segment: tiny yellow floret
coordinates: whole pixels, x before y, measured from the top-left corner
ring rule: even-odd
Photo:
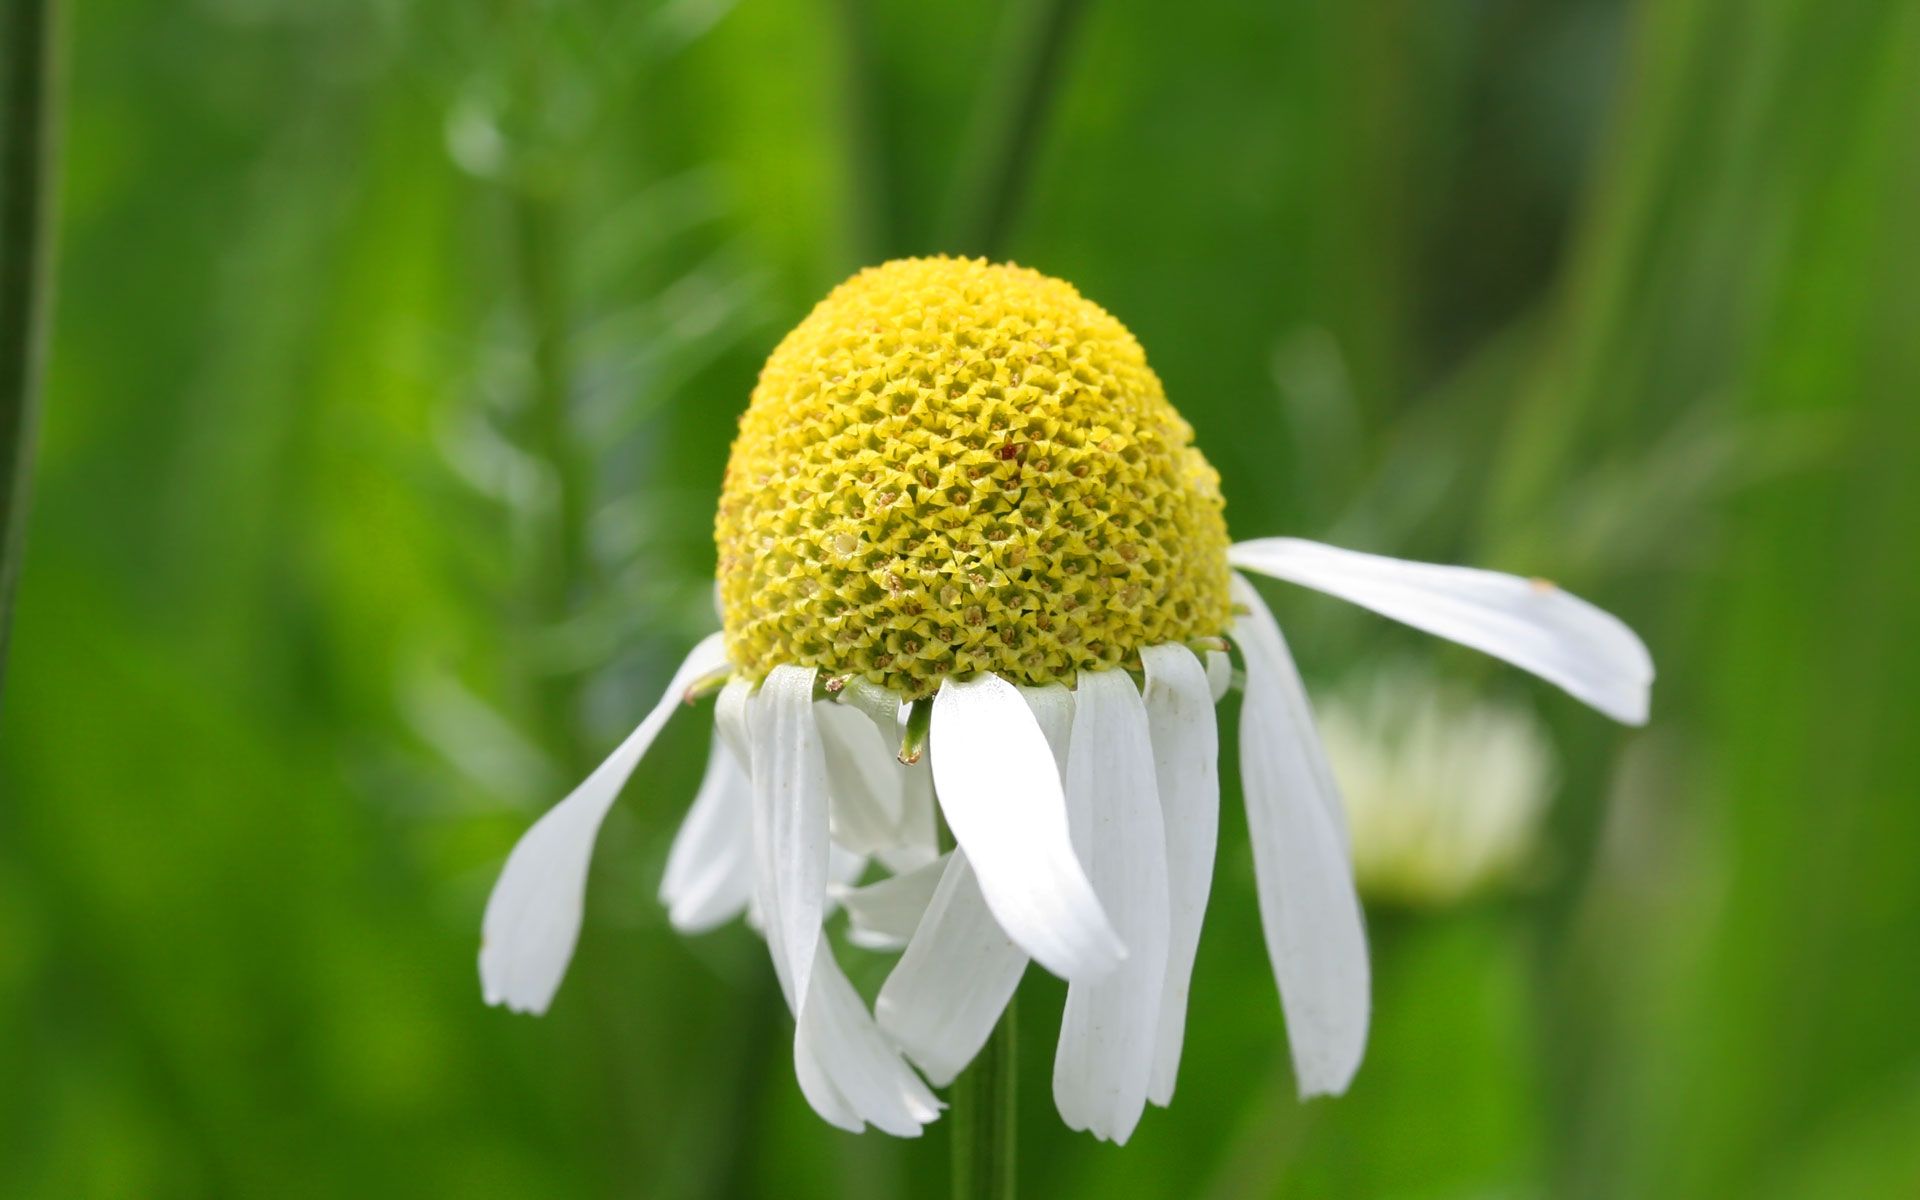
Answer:
[[[991,671],[1020,684],[1072,683],[1078,670],[1137,665],[1141,647],[1221,634],[1230,624],[1226,531],[1216,473],[1192,444],[1192,430],[1169,403],[1139,344],[1119,321],[1067,284],[1028,269],[976,260],[930,258],[897,261],[863,271],[837,288],[775,349],[761,373],[732,450],[716,522],[723,625],[734,666],[756,680],[784,663],[861,676],[913,700],[931,696],[945,676]]]

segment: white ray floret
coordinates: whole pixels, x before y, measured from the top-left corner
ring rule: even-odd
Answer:
[[[826,1119],[856,1132],[869,1123],[897,1136],[912,1136],[940,1110],[937,1102],[884,1038],[840,970],[821,929],[833,856],[827,815],[827,774],[821,736],[811,708],[816,672],[811,668],[776,667],[751,703],[753,822],[758,902],[777,975],[796,1021],[795,1067],[810,1104]]]
[[[1169,911],[1167,852],[1146,708],[1130,676],[1117,670],[1081,673],[1077,688],[1066,782],[1067,806],[1075,847],[1129,952],[1126,960],[1106,977],[1070,983],[1055,1061],[1053,1088],[1057,1108],[1069,1126],[1121,1144],[1131,1136],[1145,1105],[1152,1078],[1168,955]]]
[[[1169,945],[1149,1099],[1164,1107],[1172,1098],[1182,1049],[1190,983],[1211,884],[1219,823],[1218,736],[1210,682],[1205,668],[1185,645],[1163,645],[1142,650],[1146,686],[1143,694],[1153,752],[1156,784],[1164,822],[1169,890]]]
[[[830,855],[825,758],[811,709],[815,669],[783,666],[772,671],[751,704],[753,823],[757,901],[784,993],[795,1012],[806,995],[820,939]]]
[[[945,680],[933,700],[930,752],[936,797],[955,839],[971,863],[988,907],[1010,938],[1036,960],[1062,978],[1096,980],[1113,970],[1128,953],[1073,851],[1063,790],[1045,737],[1015,686],[985,673],[970,681]]]
[[[1430,633],[1501,658],[1555,684],[1613,719],[1637,726],[1646,722],[1654,667],[1642,640],[1617,618],[1547,582],[1478,569],[1412,562],[1342,549],[1296,538],[1268,538],[1234,544],[1228,557],[1235,566],[1323,591]]]
[[[863,887],[837,886],[828,888],[830,894],[848,914],[848,939],[867,949],[899,951],[903,949],[919,927],[951,859],[950,853],[915,868],[882,878]]]
[[[715,730],[704,780],[672,844],[658,895],[675,929],[689,935],[708,931],[743,913],[754,887],[751,829],[752,799],[750,777]]]
[[[514,847],[487,903],[478,966],[485,1000],[521,1012],[544,1013],[557,990],[578,940],[588,868],[598,830],[620,791],[693,683],[728,668],[720,633],[702,639],[677,670],[662,697],[631,735],[572,793],[538,820]]]
[[[1338,1094],[1346,1089],[1364,1053],[1370,1016],[1370,973],[1362,916],[1340,823],[1341,806],[1292,658],[1277,625],[1252,585],[1235,575],[1232,595],[1246,610],[1234,630],[1247,662],[1246,694],[1241,717],[1241,773],[1262,918],[1269,955],[1281,995],[1298,1086],[1303,1095]]]
[[[879,1024],[937,1086],[949,1083],[978,1055],[1013,996],[1029,962],[1028,955],[1010,940],[988,909],[971,866],[961,849],[952,854],[937,888],[904,953],[883,986],[875,1006]],[[1018,689],[1047,740],[1059,773],[1064,776],[1073,707],[1072,693],[1060,685]]]

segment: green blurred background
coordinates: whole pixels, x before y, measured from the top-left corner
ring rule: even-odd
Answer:
[[[1132,326],[1224,478],[1232,528],[1555,577],[1629,619],[1661,665],[1652,726],[1625,734],[1549,690],[1301,592],[1272,591],[1312,685],[1334,685],[1390,652],[1535,707],[1564,766],[1536,879],[1440,912],[1373,908],[1377,1021],[1368,1060],[1346,1099],[1297,1104],[1255,910],[1244,825],[1230,792],[1179,1095],[1119,1151],[1063,1129],[1047,1097],[1058,987],[1033,971],[1024,994],[1023,1185],[1028,1196],[1912,1197],[1920,1185],[1920,269],[1920,5],[1899,0],[1467,0],[923,5],[904,0],[94,0],[69,11],[59,289],[40,477],[0,732],[0,1186],[4,1196],[922,1196],[944,1189],[944,1127],[915,1144],[834,1132],[804,1108],[765,951],[743,927],[681,940],[653,898],[668,841],[704,757],[702,720],[675,723],[601,839],[582,950],[550,1016],[531,1021],[482,1006],[473,961],[483,897],[508,847],[644,710],[690,639],[710,626],[711,510],[733,423],[772,342],[853,268],[900,253],[987,248],[1069,279]]]

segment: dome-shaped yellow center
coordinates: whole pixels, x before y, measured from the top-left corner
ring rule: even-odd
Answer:
[[[756,679],[782,663],[863,676],[912,700],[930,696],[944,676],[991,671],[1020,684],[1068,682],[1082,669],[1135,664],[1142,646],[1222,634],[1229,624],[1227,540],[1217,479],[1127,328],[1068,284],[1016,266],[936,257],[897,261],[864,271],[835,289],[774,351],[761,373],[732,451],[716,523],[723,618],[730,658]]]

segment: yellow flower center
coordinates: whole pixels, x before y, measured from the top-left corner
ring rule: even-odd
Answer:
[[[931,258],[896,261],[862,272],[835,289],[774,351],[761,373],[732,450],[716,523],[723,622],[731,661],[756,679],[783,663],[863,676],[912,700],[930,696],[945,676],[992,671],[1019,684],[1070,683],[1078,670],[1135,664],[1143,646],[1221,634],[1230,624],[1226,533],[1216,473],[1192,444],[1192,430],[1168,402],[1138,343],[1120,322],[1065,283],[1027,269],[977,260]]]

